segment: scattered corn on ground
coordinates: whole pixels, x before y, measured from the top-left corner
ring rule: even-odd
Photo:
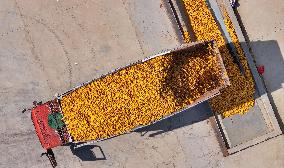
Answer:
[[[225,14],[226,18],[225,19],[226,26],[233,41],[240,57],[241,62],[245,70],[245,76],[243,76],[239,70],[237,64],[233,63],[233,59],[228,50],[223,36],[222,35],[215,20],[206,3],[206,0],[183,0],[189,18],[192,25],[193,31],[197,39],[201,41],[215,40],[217,43],[227,71],[230,80],[231,86],[228,87],[222,90],[220,95],[215,97],[210,100],[210,104],[213,110],[218,113],[222,114],[223,117],[228,117],[235,114],[243,114],[247,112],[254,104],[254,92],[255,92],[253,79],[247,62],[244,54],[240,45],[232,23],[230,19],[227,14]]]
[[[214,89],[224,84],[222,76],[222,72],[218,62],[217,57],[213,51],[211,42],[193,51],[189,52],[175,52],[170,54],[159,56],[145,62],[134,65],[94,81],[62,97],[61,101],[62,111],[64,114],[64,120],[67,125],[69,132],[76,141],[94,140],[107,138],[125,133],[140,125],[147,125],[164,117],[191,104],[199,98],[205,93]]]

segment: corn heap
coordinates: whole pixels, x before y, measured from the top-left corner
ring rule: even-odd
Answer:
[[[190,35],[188,31],[183,31],[183,36],[185,44],[186,43],[190,43],[191,42]]]
[[[229,33],[233,41],[238,53],[243,67],[245,71],[245,75],[242,75],[237,65],[233,61],[233,59],[228,50],[226,46],[225,40],[220,31],[216,22],[207,5],[205,0],[183,0],[184,4],[190,20],[193,30],[193,32],[198,40],[201,41],[215,40],[217,43],[227,71],[231,85],[228,87],[222,90],[220,95],[215,97],[210,100],[210,104],[213,110],[214,111],[220,113],[224,117],[228,117],[235,114],[243,114],[247,112],[254,104],[254,99],[253,97],[255,92],[253,79],[247,62],[244,54],[240,45],[232,23],[230,19],[226,13],[225,16],[225,23]]]
[[[191,104],[199,98],[205,93],[213,90],[224,84],[221,68],[211,43],[207,43],[192,51],[172,52],[172,53],[156,57],[145,62],[136,64],[108,75],[92,82],[62,97],[61,102],[62,112],[64,115],[64,120],[70,133],[75,141],[98,140],[122,134],[140,125],[147,125],[164,117]]]

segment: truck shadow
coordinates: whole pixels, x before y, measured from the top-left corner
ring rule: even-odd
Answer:
[[[137,132],[141,134],[141,136],[145,136],[148,132],[153,131],[157,131],[148,135],[150,136],[148,137],[154,137],[157,135],[162,134],[166,132],[171,131],[175,129],[189,125],[206,120],[207,119],[213,115],[209,106],[208,102],[203,102],[189,109],[180,112],[175,115],[163,120],[157,122],[151,125],[137,129],[133,132]]]
[[[70,146],[70,149],[73,154],[83,161],[91,161],[102,160],[106,160],[105,154],[104,153],[101,147],[97,145],[85,145],[81,147],[76,147],[74,143],[73,142]]]

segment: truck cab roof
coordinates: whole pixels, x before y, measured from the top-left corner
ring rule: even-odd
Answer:
[[[57,146],[59,146],[63,144],[59,135],[57,131],[53,128],[49,126],[48,121],[48,116],[53,113],[54,109],[56,109],[57,108],[56,106],[58,105],[58,110],[59,108],[58,100],[56,98],[55,100],[49,101],[43,104],[37,106],[33,108],[31,112],[31,116],[35,129],[36,133],[43,148],[48,149],[53,148]]]

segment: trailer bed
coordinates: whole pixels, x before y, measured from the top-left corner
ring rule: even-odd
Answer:
[[[70,133],[75,141],[96,140],[108,138],[126,133],[140,126],[148,125],[175,112],[202,101],[206,100],[213,95],[217,94],[221,88],[227,86],[228,82],[223,64],[214,41],[209,42],[197,43],[183,46],[168,53],[152,57],[118,70],[101,78],[95,80],[61,97],[60,101],[64,118]]]
[[[96,141],[100,141],[108,139],[137,129],[154,123],[169,117],[178,113],[186,109],[196,105],[213,97],[219,94],[219,90],[225,87],[229,84],[228,76],[226,75],[226,71],[224,67],[222,59],[214,41],[209,42],[201,42],[186,44],[171,50],[164,51],[156,55],[151,56],[145,59],[129,65],[115,70],[105,75],[103,75],[99,78],[92,81],[87,82],[76,87],[59,96],[57,100],[59,106],[56,111],[65,115],[62,109],[62,98],[67,95],[77,91],[79,89],[89,84],[94,81],[95,81],[112,74],[126,68],[152,59],[169,53],[189,51],[193,51],[197,48],[201,47],[207,44],[212,44],[213,48],[213,52],[217,59],[217,64],[220,69],[221,79],[221,83],[218,87],[208,91],[191,103],[186,105],[185,107],[172,112],[171,113],[161,117],[160,119],[153,121],[143,125],[138,125],[119,134],[114,134],[107,137],[101,138],[88,138],[77,140],[73,137],[70,131],[69,123],[65,119],[66,128],[65,132],[66,136],[65,140],[61,140],[61,144],[58,140],[63,138],[58,137],[58,131],[52,131],[51,137],[57,142],[55,145],[51,145],[48,147],[53,147],[57,145],[61,145],[70,142],[77,142]],[[50,105],[52,103],[48,102],[36,108],[35,107],[35,111],[42,106]],[[44,140],[45,139],[39,138],[43,145]],[[53,112],[51,111],[52,107],[49,107],[49,113]],[[36,119],[32,120],[36,123]],[[78,129],[82,132],[83,130]]]

